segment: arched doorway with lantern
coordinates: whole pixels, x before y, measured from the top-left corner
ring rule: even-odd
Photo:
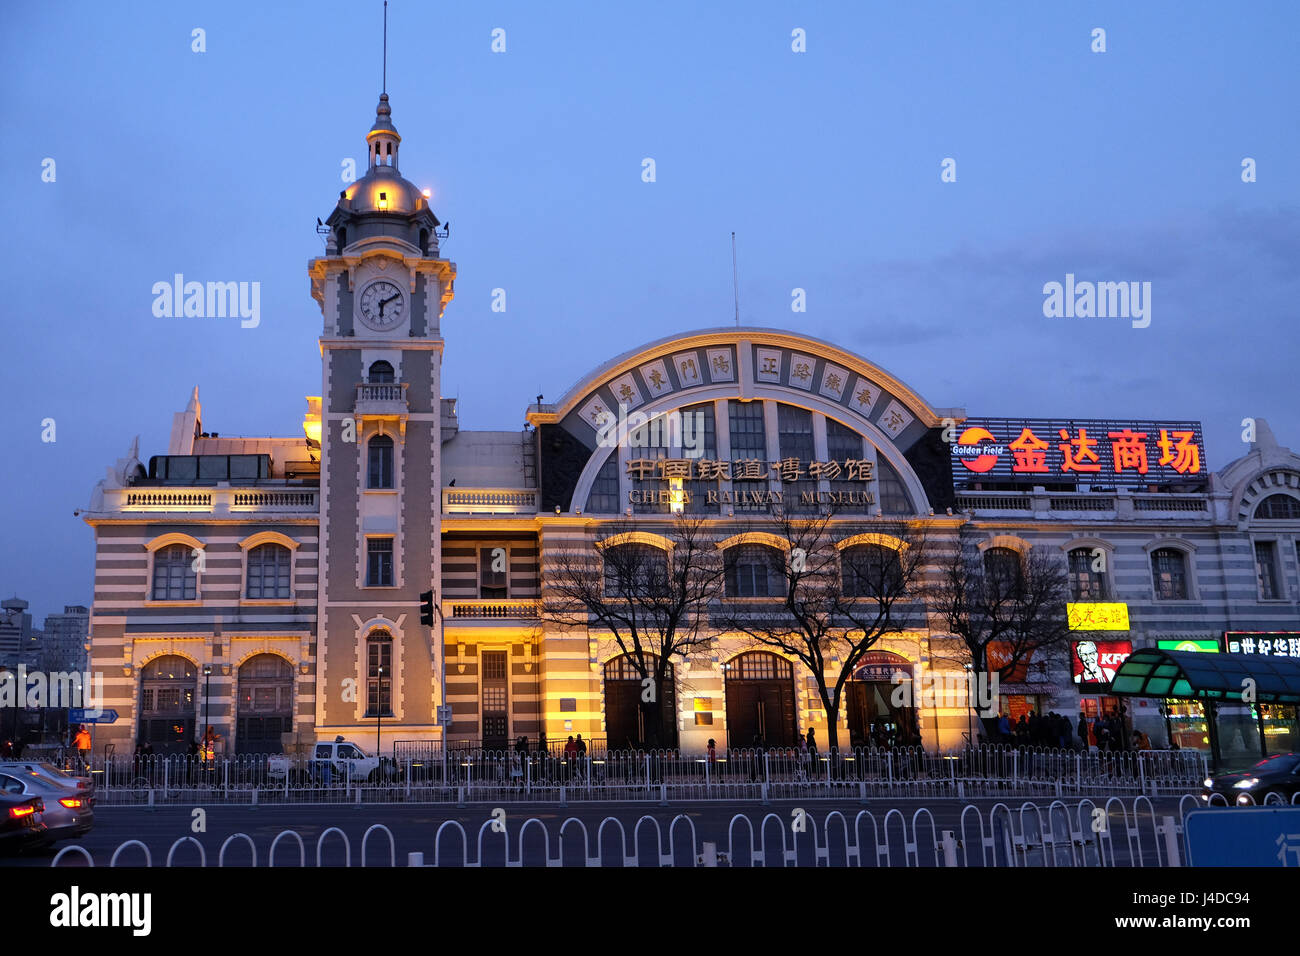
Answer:
[[[733,749],[761,746],[772,747],[787,747],[795,744],[798,733],[795,711],[795,690],[792,663],[774,653],[763,651],[750,651],[738,655],[724,665],[724,679],[728,748]]]
[[[138,743],[149,745],[155,754],[186,754],[197,737],[195,731],[198,666],[186,658],[176,655],[165,655],[148,662],[140,671],[140,711],[138,725]]]
[[[294,689],[294,671],[290,662],[275,654],[263,653],[248,658],[238,669],[237,713],[235,746],[237,754],[275,754],[283,751],[282,734],[292,733]]]
[[[900,654],[882,650],[871,650],[862,655],[846,687],[848,695],[847,708],[850,746],[882,748],[917,745],[921,742],[913,696],[914,665]],[[902,684],[908,685],[906,695],[897,695],[896,690]],[[901,703],[895,703],[895,697],[901,697]]]

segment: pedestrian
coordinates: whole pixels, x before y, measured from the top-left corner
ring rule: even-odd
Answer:
[[[0,745],[0,759],[7,760],[12,759],[13,749],[12,741],[4,740]]]
[[[806,740],[806,744],[809,752],[814,760],[817,758],[818,752],[815,736],[815,728],[811,727],[807,730]]]
[[[573,768],[577,753],[576,743],[573,735],[569,735],[563,751],[564,757],[564,776],[566,780],[572,775]]]
[[[1004,743],[1010,740],[1012,734],[1010,721],[1005,713],[999,712],[998,723],[997,721],[998,743]]]
[[[91,736],[86,725],[81,724],[73,742],[73,746],[77,753],[83,769],[87,772],[91,769],[89,760],[92,748]]]

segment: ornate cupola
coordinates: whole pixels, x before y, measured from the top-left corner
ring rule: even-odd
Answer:
[[[439,257],[437,228],[441,223],[429,208],[428,199],[415,185],[399,174],[398,154],[401,137],[393,124],[388,95],[384,92],[380,97],[374,123],[367,134],[368,166],[366,174],[342,191],[337,206],[326,222],[330,228],[326,255],[331,256],[344,255],[361,241],[372,247],[385,241],[404,252],[435,258]]]

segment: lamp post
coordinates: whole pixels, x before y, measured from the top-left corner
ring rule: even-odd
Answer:
[[[382,730],[383,696],[382,692],[383,684],[383,668],[381,664],[377,669],[378,681],[376,692],[376,707],[375,707],[377,723],[377,743],[376,756],[380,762],[382,770],[382,749],[381,738]]]
[[[210,743],[209,737],[210,727],[210,680],[212,669],[211,664],[205,664],[203,670],[205,681],[204,706],[204,732],[202,738],[200,756],[205,765],[209,761],[207,756]]]
[[[968,699],[967,703],[968,725],[968,747],[974,748],[974,744],[971,693],[973,677],[973,665],[968,662],[963,665],[967,673],[967,683]]]

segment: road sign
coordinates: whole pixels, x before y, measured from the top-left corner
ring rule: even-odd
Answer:
[[[1205,866],[1300,867],[1300,807],[1290,808],[1249,808],[1197,809],[1188,814],[1184,824],[1189,866]]]
[[[85,708],[69,708],[69,724],[87,724],[96,723],[113,724],[118,718],[117,710],[89,710]]]
[[[437,708],[438,723],[444,727],[452,722],[452,707],[449,705],[442,705]]]

